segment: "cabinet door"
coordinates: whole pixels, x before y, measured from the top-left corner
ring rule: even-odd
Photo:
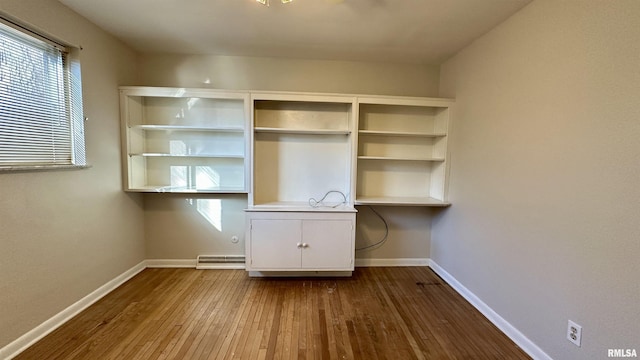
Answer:
[[[306,270],[318,269],[345,270],[353,270],[353,264],[354,249],[353,238],[353,224],[351,220],[305,220],[302,224],[302,237],[303,241],[302,262],[302,267]]]
[[[301,220],[290,220],[252,219],[251,224],[250,245],[251,267],[257,269],[297,269],[301,267],[301,248],[299,245],[301,237]]]

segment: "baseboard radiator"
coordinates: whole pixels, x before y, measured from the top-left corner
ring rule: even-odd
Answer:
[[[196,261],[196,269],[243,269],[245,266],[245,255],[198,255]]]

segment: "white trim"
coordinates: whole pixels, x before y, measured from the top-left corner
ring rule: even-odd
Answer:
[[[149,268],[196,268],[196,259],[146,259],[146,267]]]
[[[245,265],[242,263],[229,263],[211,264],[197,265],[197,259],[147,259],[145,262],[147,268],[184,268],[207,269],[245,269]]]
[[[0,349],[0,359],[8,360],[13,358],[44,337],[96,302],[139,273],[146,268],[145,261],[143,261],[100,287],[84,297],[15,340],[4,347]]]
[[[554,360],[549,356],[543,350],[530,340],[516,328],[508,322],[486,304],[434,261],[429,259],[429,267],[480,312],[499,329],[535,360]]]
[[[429,266],[429,258],[392,258],[388,259],[362,258],[355,258],[355,267],[388,267],[411,266]]]
[[[245,264],[241,263],[211,263],[209,264],[199,265],[195,266],[196,269],[203,270],[220,270],[237,269],[244,270],[245,268]]]

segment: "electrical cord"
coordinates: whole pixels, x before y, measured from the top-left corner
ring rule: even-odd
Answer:
[[[354,249],[357,251],[362,251],[371,249],[375,247],[379,247],[385,243],[388,237],[389,233],[389,228],[388,224],[384,218],[371,206],[367,205],[368,208],[383,222],[385,229],[385,233],[381,240],[380,240],[374,244],[359,248]]]
[[[310,206],[314,208],[325,207],[335,208],[339,206],[343,205],[347,203],[347,199],[346,195],[342,192],[337,190],[331,190],[324,194],[324,195],[319,201],[314,198],[310,198],[308,201]],[[373,244],[363,247],[354,249],[357,251],[362,251],[371,249],[383,245],[387,240],[389,233],[389,227],[387,222],[382,215],[375,210],[372,206],[368,205],[367,206],[382,222],[384,224],[385,232],[382,238],[377,242]],[[325,205],[324,202],[328,196],[333,193],[341,194],[343,201],[334,205]]]
[[[325,207],[336,208],[347,203],[347,199],[346,195],[342,192],[337,190],[330,190],[319,200],[313,199],[315,198],[310,198],[308,201],[310,206],[314,208]],[[334,205],[326,205],[325,206],[324,201],[328,196],[328,195],[332,193],[336,193],[341,195],[343,199],[343,201]]]

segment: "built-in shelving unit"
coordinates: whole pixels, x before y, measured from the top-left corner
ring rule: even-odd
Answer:
[[[247,93],[196,89],[135,87],[124,87],[120,89],[124,161],[127,166],[124,182],[126,191],[145,192],[192,192],[215,193],[248,193],[248,145],[247,141],[249,98]]]
[[[310,272],[325,271],[349,274],[354,269],[356,205],[447,207],[447,173],[449,157],[447,144],[453,101],[445,99],[298,93],[206,90],[201,89],[125,87],[120,89],[123,148],[123,159],[126,166],[124,183],[126,191],[146,192],[209,193],[247,193],[246,226],[246,269],[251,272]]]
[[[246,267],[250,273],[281,271],[334,271],[350,273],[354,269],[355,243],[355,211],[351,194],[353,184],[352,177],[354,146],[352,135],[354,127],[354,98],[342,96],[320,96],[304,94],[252,93],[253,117],[253,190],[250,195],[247,213]],[[323,203],[317,204],[313,199],[321,200],[329,191]]]
[[[358,97],[358,140],[356,161],[356,205],[434,206],[445,206],[449,205],[446,199],[447,145],[451,100],[440,99],[382,97]]]

